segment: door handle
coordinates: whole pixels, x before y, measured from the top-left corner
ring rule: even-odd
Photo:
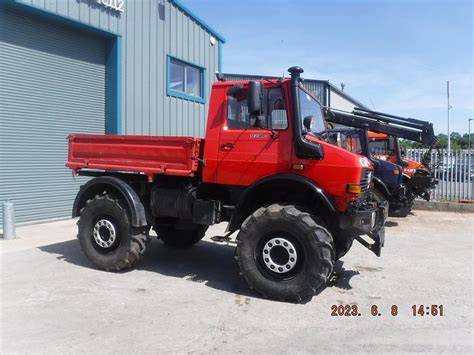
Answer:
[[[223,143],[225,144],[221,144],[220,148],[224,150],[230,150],[234,148],[234,144],[230,143]]]

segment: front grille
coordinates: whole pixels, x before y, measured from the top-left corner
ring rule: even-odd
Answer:
[[[361,186],[361,190],[364,191],[368,189],[369,188],[372,181],[372,177],[373,171],[369,169],[365,168],[362,169],[360,184]]]

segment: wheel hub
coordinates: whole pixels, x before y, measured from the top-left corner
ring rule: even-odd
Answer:
[[[263,248],[262,253],[263,262],[271,271],[282,274],[291,271],[295,266],[297,262],[297,254],[296,250],[294,246],[289,240],[282,238],[272,238],[266,242]]]
[[[94,225],[93,234],[94,239],[97,244],[98,245],[103,248],[110,248],[114,243],[116,239],[116,231],[113,223],[105,219],[100,220]]]

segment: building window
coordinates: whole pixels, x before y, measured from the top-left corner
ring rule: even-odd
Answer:
[[[168,96],[172,96],[196,102],[205,103],[205,68],[186,62],[170,56],[167,56],[167,92]]]

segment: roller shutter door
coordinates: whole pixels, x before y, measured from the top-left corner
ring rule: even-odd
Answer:
[[[80,185],[84,183],[84,178],[73,179],[70,171],[64,166],[67,155],[67,134],[75,132],[88,133],[104,133],[105,125],[105,44],[103,40],[85,33],[16,12],[1,10],[0,15],[0,229],[2,229],[1,203],[10,199],[15,205],[17,223],[70,216],[74,198]]]

